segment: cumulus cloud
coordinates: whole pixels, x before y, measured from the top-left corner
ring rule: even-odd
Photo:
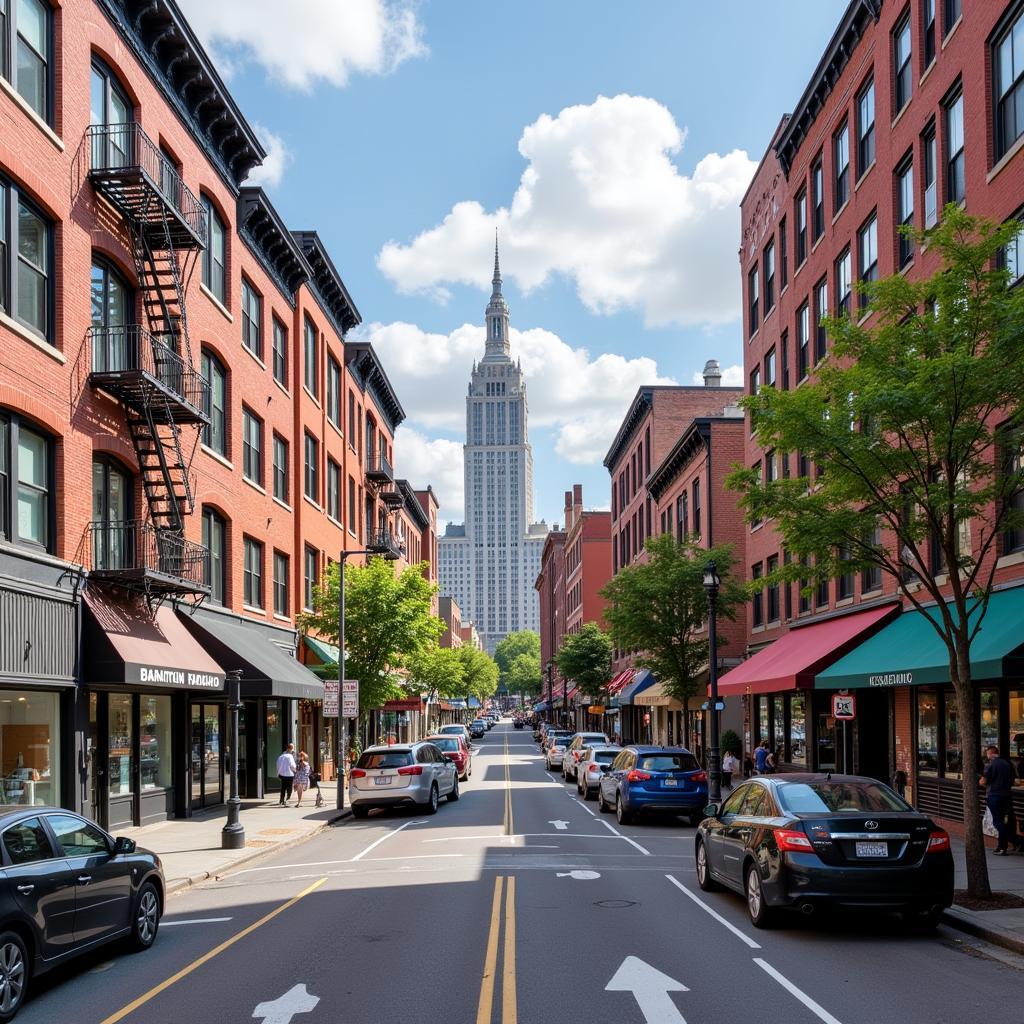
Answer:
[[[721,370],[722,374],[722,378],[721,385],[727,387],[739,387],[744,385],[744,378],[743,367],[739,365],[732,365]],[[704,380],[702,371],[695,371],[692,376],[692,384],[700,386],[704,385]]]
[[[282,138],[256,122],[253,127],[268,154],[262,164],[251,171],[246,181],[247,185],[257,185],[272,189],[279,185],[286,169],[292,163],[293,155]]]
[[[397,430],[394,441],[395,461],[402,475],[418,490],[431,484],[440,503],[439,516],[443,521],[461,521],[463,517],[464,495],[463,452],[461,443],[441,438],[431,439],[415,429],[403,424]]]
[[[647,324],[713,325],[731,322],[739,316],[736,252],[740,230],[739,202],[757,166],[743,151],[704,155],[689,176],[680,173],[672,158],[681,151],[686,137],[667,108],[653,99],[624,94],[562,109],[555,117],[545,114],[524,129],[517,148],[527,164],[509,204],[490,211],[472,199],[456,203],[439,224],[422,232],[407,245],[390,240],[378,254],[378,267],[403,291],[426,292],[444,301],[451,283],[488,287],[490,274],[489,250],[497,227],[502,237],[503,269],[525,292],[561,275],[573,281],[581,301],[593,312],[612,313],[626,308],[641,311]]]
[[[418,0],[218,0],[180,0],[188,20],[221,67],[229,72],[254,61],[266,69],[271,77],[293,88],[307,91],[320,82],[342,88],[353,74],[386,74],[405,61],[426,52],[417,15]]]

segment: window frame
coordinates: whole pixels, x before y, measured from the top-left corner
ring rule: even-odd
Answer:
[[[304,495],[319,506],[320,466],[320,440],[307,430],[304,433]],[[312,462],[310,458],[311,452],[314,457]],[[309,493],[312,487],[313,493]]]
[[[851,247],[847,245],[836,260],[834,266],[834,274],[836,298],[835,308],[837,317],[849,315],[852,309],[853,287],[852,254]]]
[[[850,195],[850,172],[849,117],[844,117],[843,121],[832,137],[833,159],[833,177],[834,197],[833,210],[836,215],[848,202]]]
[[[913,228],[915,215],[914,204],[915,194],[913,156],[912,150],[900,161],[895,170],[896,185],[895,189],[896,205],[896,251],[897,269],[902,270],[914,261],[914,240],[899,230],[902,226]],[[905,208],[908,197],[910,205],[909,210]]]
[[[303,608],[307,611],[313,611],[314,605],[313,589],[319,582],[319,551],[306,543],[303,553],[304,584],[303,591]],[[313,571],[311,576],[310,570],[311,562]]]
[[[962,16],[962,0],[944,0],[943,7],[943,41],[949,36],[953,29],[959,22]]]
[[[748,326],[748,337],[752,337],[757,331],[760,325],[759,306],[760,297],[759,286],[759,266],[756,262],[748,272],[747,304],[749,321]]]
[[[40,120],[53,129],[55,117],[55,86],[56,44],[55,21],[53,7],[45,0],[34,0],[42,10],[45,18],[44,34],[45,54],[40,54],[34,45],[19,31],[17,0],[9,0],[4,6],[3,16],[6,26],[0,23],[0,74],[18,96]],[[19,43],[23,43],[43,65],[42,83],[44,92],[42,110],[38,109],[20,89],[18,81],[18,55]]]
[[[228,590],[228,579],[227,566],[230,556],[228,545],[228,520],[215,508],[206,504],[201,511],[202,542],[207,551],[205,584],[210,587],[210,599],[213,603],[223,606],[227,606]],[[213,541],[215,530],[219,531],[221,544],[220,554],[215,559]],[[214,584],[219,578],[219,587]],[[219,567],[219,572],[214,571]]]
[[[873,211],[858,230],[858,280],[863,283],[877,281],[879,274],[879,266],[877,219],[877,211]],[[873,252],[874,258],[869,263],[865,259],[864,241],[869,238],[873,238]],[[860,310],[862,314],[866,310],[870,300],[868,295],[862,292],[860,296]]]
[[[227,303],[228,229],[215,202],[204,191],[200,195],[200,202],[206,212],[207,246],[202,250],[201,263],[201,282],[210,294],[226,309]],[[217,261],[215,253],[215,240],[220,237],[220,262]],[[214,273],[215,269],[219,275],[219,287]]]
[[[314,322],[308,315],[304,315],[303,326],[303,380],[304,386],[314,399],[319,401],[319,332]]]
[[[273,556],[273,575],[272,579],[273,597],[273,612],[276,616],[290,617],[289,584],[290,562],[288,554],[274,549]]]
[[[814,365],[819,363],[828,355],[827,333],[823,321],[828,315],[828,279],[826,274],[816,283],[814,290],[814,329],[815,333],[814,342]]]
[[[936,59],[937,51],[936,46],[937,12],[936,8],[937,0],[922,0],[923,4],[922,17],[922,72],[927,70]]]
[[[808,378],[811,364],[810,355],[810,302],[806,299],[797,310],[796,317],[797,369],[797,379],[798,383]]]
[[[942,102],[943,115],[944,167],[946,190],[946,201],[959,204],[966,201],[965,109],[962,85],[959,81]],[[959,109],[959,147],[954,149],[955,142],[953,129],[954,125],[953,114]]]
[[[243,535],[243,602],[246,606],[265,610],[264,577],[264,568],[265,545],[260,541],[248,535]]]
[[[823,155],[820,151],[811,166],[811,197],[812,247],[823,236],[825,228]]]
[[[263,420],[247,406],[243,404],[242,409],[242,415],[243,435],[242,439],[243,459],[243,477],[249,481],[256,484],[262,488],[264,484],[264,436],[265,428]]]
[[[763,249],[762,260],[762,265],[764,277],[764,284],[763,291],[765,318],[775,305],[775,288],[776,258],[775,241],[773,237]]]
[[[272,373],[274,378],[283,388],[288,389],[288,328],[277,316],[272,314]]]
[[[263,312],[263,297],[247,277],[243,273],[241,280],[240,300],[241,310],[242,345],[259,360],[263,362],[263,334],[262,330]]]
[[[56,446],[54,437],[46,430],[9,408],[0,407],[0,443],[3,447],[0,456],[5,467],[0,479],[5,482],[0,488],[0,540],[25,549],[54,554],[56,537]],[[44,485],[23,482],[20,477],[19,445],[22,432],[29,433],[43,442],[46,460]],[[23,486],[44,499],[43,527],[44,539],[40,542],[19,532],[19,496]]]
[[[766,624],[771,624],[781,622],[780,584],[776,582],[766,584],[766,597],[765,606]],[[765,564],[765,575],[768,576],[777,571],[779,564],[778,554],[767,557]]]
[[[806,183],[798,192],[794,200],[794,230],[796,269],[800,268],[806,260],[809,253],[808,240],[808,196]]]
[[[273,497],[284,504],[289,506],[289,463],[290,457],[288,440],[274,431],[272,439],[272,491]],[[283,464],[278,457],[283,454]]]
[[[857,93],[856,106],[857,140],[857,180],[863,177],[874,163],[876,158],[876,120],[877,114],[874,76],[872,75]],[[865,103],[870,98],[870,120],[865,113]]]
[[[938,142],[935,122],[933,118],[925,128],[920,137],[922,158],[921,165],[921,182],[923,206],[923,222],[926,229],[934,226],[938,221]]]
[[[892,33],[893,90],[895,115],[898,115],[912,99],[914,74],[913,61],[913,45],[910,9],[909,8],[897,22]],[[901,61],[901,46],[906,40],[906,53]]]
[[[326,412],[328,420],[341,432],[342,428],[342,405],[343,375],[341,365],[329,352],[327,356],[326,381]]]
[[[204,410],[210,422],[202,427],[201,436],[202,444],[211,451],[225,459],[229,457],[230,445],[230,421],[229,380],[227,368],[213,350],[204,347],[201,351],[200,374],[207,385],[204,395]],[[215,403],[214,380],[215,373],[223,382],[223,406],[218,408]],[[215,443],[215,422],[219,419],[222,425],[223,445],[219,448]],[[210,373],[205,372],[209,366]]]
[[[763,562],[757,562],[751,566],[751,600],[752,622],[753,628],[763,627],[765,623],[764,612],[764,588],[753,589],[756,581],[763,579]]]
[[[55,312],[55,224],[42,208],[14,181],[0,172],[0,204],[4,205],[0,217],[0,252],[0,308],[13,320],[37,337],[50,344],[54,342]],[[18,284],[22,265],[26,266],[26,271],[43,279],[43,313],[45,320],[42,330],[32,321],[23,316],[20,308]],[[44,226],[46,236],[43,256],[46,264],[42,268],[29,262],[20,251],[20,214],[21,206]]]
[[[342,493],[341,495],[342,466],[328,455],[325,483],[325,506],[328,516],[341,524],[343,512],[341,507]],[[337,484],[332,493],[332,482]]]
[[[1014,28],[1024,20],[1024,4],[1019,3],[1010,7],[1000,19],[993,33],[990,48],[992,73],[993,123],[994,157],[998,163],[1024,135],[1024,115],[1015,116],[1015,121],[1022,123],[1022,130],[1011,139],[1005,131],[1006,121],[1004,114],[1004,106],[1007,100],[1012,101],[1015,113],[1019,107],[1024,107],[1024,51],[1013,62],[1019,65],[1019,72],[1005,90],[1001,88],[1002,45],[1009,40],[1012,48],[1015,35]]]

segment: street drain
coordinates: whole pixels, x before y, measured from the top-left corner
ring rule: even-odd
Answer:
[[[638,901],[618,900],[605,900],[594,902],[595,906],[607,909],[626,909],[638,905]]]

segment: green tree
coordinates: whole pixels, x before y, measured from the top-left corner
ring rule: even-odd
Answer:
[[[1020,224],[994,225],[949,206],[937,227],[914,236],[938,266],[930,277],[913,281],[899,274],[876,283],[865,292],[874,316],[869,322],[834,319],[825,324],[834,344],[832,354],[801,387],[790,392],[767,388],[745,401],[763,448],[804,454],[817,469],[813,479],[796,476],[765,483],[744,469],[732,476],[751,522],[771,517],[794,561],[776,574],[776,579],[810,581],[873,568],[889,576],[908,603],[928,620],[945,650],[955,694],[960,732],[968,891],[980,899],[990,894],[978,796],[979,738],[970,660],[971,645],[984,623],[1001,543],[1008,529],[1024,529],[1018,498],[1024,485],[1020,459],[1024,392],[1024,288],[1010,289],[999,255],[1020,228]]]
[[[560,674],[580,687],[583,693],[593,699],[602,699],[610,680],[613,644],[610,635],[595,622],[588,622],[583,624],[579,632],[566,635],[555,659]]]
[[[509,694],[524,695],[533,695],[539,692],[542,684],[541,669],[539,654],[535,655],[523,653],[516,656],[504,677],[504,686]]]
[[[708,610],[707,595],[703,585],[704,566],[713,559],[722,582],[717,603],[719,618],[733,619],[745,598],[745,589],[730,576],[734,558],[729,545],[702,548],[692,538],[679,542],[670,534],[661,534],[645,543],[649,561],[624,567],[602,590],[609,603],[605,615],[615,647],[640,651],[636,663],[652,671],[668,695],[683,703],[685,728],[689,745],[689,705],[692,698],[706,689],[704,675],[709,663],[709,641],[706,626]],[[719,648],[725,644],[719,635]]]
[[[539,675],[540,655],[540,636],[533,630],[522,630],[507,634],[497,645],[495,649],[494,660],[498,667],[500,675],[500,685],[509,692],[514,692],[509,680],[513,664],[520,655],[526,655],[536,660]]]
[[[475,697],[482,701],[494,695],[498,685],[499,673],[497,664],[488,654],[467,644],[456,649],[464,671],[463,695]]]
[[[345,571],[347,676],[360,681],[360,712],[365,713],[404,693],[392,677],[408,670],[423,651],[436,643],[444,628],[442,621],[431,613],[431,600],[435,587],[424,578],[424,564],[410,566],[398,574],[394,562],[373,556],[365,566],[349,565]],[[338,644],[339,563],[332,563],[314,590],[314,609],[299,618],[299,627]]]
[[[411,682],[419,692],[425,692],[428,696],[428,707],[439,699],[462,698],[465,694],[465,667],[456,649],[441,647],[434,643],[424,647],[411,659],[409,677]]]

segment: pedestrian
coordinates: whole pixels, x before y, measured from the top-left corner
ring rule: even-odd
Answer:
[[[768,740],[766,739],[761,741],[754,754],[754,768],[755,774],[766,774],[770,771],[768,764],[771,757]]]
[[[301,806],[302,797],[310,785],[312,769],[307,753],[301,750],[295,769],[293,781],[294,791],[297,797],[296,807]]]
[[[740,765],[739,761],[733,752],[729,749],[726,753],[722,761],[722,780],[725,787],[732,789],[732,775],[739,769]]]
[[[280,783],[280,794],[279,805],[284,806],[291,797],[296,766],[293,743],[288,743],[277,759],[276,768]]]
[[[1022,849],[1022,843],[1017,835],[1012,805],[1012,790],[1015,774],[1013,767],[1008,760],[1000,756],[998,748],[990,744],[986,749],[987,762],[981,779],[986,786],[986,804],[992,815],[993,821],[998,833],[997,844],[994,854],[1002,856],[1009,852],[1008,847],[1012,844],[1019,853]]]

